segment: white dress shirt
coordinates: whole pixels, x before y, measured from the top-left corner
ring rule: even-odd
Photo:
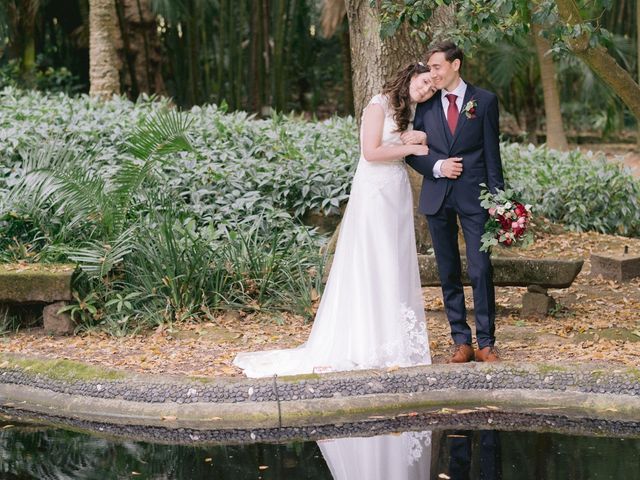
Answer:
[[[458,86],[452,91],[441,90],[441,102],[444,113],[446,119],[448,119],[448,113],[449,101],[445,96],[449,94],[453,94],[457,96],[456,101],[456,105],[458,109],[458,113],[462,111],[464,97],[466,93],[467,85],[461,78]],[[441,178],[445,176],[441,172],[441,166],[445,159],[443,159],[436,162],[433,168],[433,174],[435,178]]]

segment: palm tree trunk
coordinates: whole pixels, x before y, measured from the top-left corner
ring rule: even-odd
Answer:
[[[620,66],[602,45],[591,46],[588,34],[584,33],[576,38],[570,38],[567,42],[568,47],[591,68],[596,75],[618,95],[621,100],[625,103],[636,118],[640,120],[640,87],[626,70]],[[582,23],[582,18],[578,7],[574,0],[556,0],[557,9],[561,20],[571,26]]]
[[[105,98],[120,93],[120,83],[119,74],[120,64],[116,48],[116,42],[119,37],[118,22],[117,18],[115,0],[89,0],[90,53],[90,95]]]
[[[537,24],[532,24],[532,30],[538,58],[543,92],[546,121],[546,143],[549,148],[560,150],[568,150],[568,145],[562,119],[556,74],[555,64],[552,57],[549,53],[551,47],[549,43],[541,34],[541,27]]]

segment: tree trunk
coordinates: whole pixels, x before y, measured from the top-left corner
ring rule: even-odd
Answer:
[[[36,55],[36,33],[35,28],[40,6],[40,0],[13,0],[4,7],[10,27],[8,38],[8,42],[10,50],[15,58],[19,59],[20,73],[21,80],[26,87],[30,88],[34,86],[35,77]]]
[[[560,150],[568,150],[568,145],[563,125],[557,81],[555,64],[552,57],[549,52],[551,47],[548,41],[541,34],[541,27],[537,24],[532,24],[532,32],[534,39],[540,70],[540,74],[543,92],[546,123],[546,143],[549,148]]]
[[[151,9],[150,0],[121,0],[123,13],[123,29],[127,30],[127,42],[126,54],[131,62],[130,67],[132,71],[131,76],[131,85],[136,85],[139,93],[158,94],[166,94],[166,89],[162,75],[162,63],[163,59],[161,42],[157,32],[157,25],[156,18]]]
[[[630,109],[636,119],[640,119],[640,87],[626,70],[620,66],[602,45],[590,46],[588,33],[585,33],[574,39],[568,39],[567,44],[572,51],[587,64],[604,83],[608,85]],[[582,23],[581,15],[575,0],[556,0],[557,9],[561,20],[570,26]]]
[[[349,115],[354,115],[354,104],[352,78],[353,79],[352,70],[350,38],[348,22],[345,15],[345,19],[343,22],[342,30],[340,33],[340,40],[342,55],[342,63],[343,85],[344,90],[343,99],[344,104],[343,109],[344,112]]]
[[[638,82],[640,82],[640,0],[636,0],[636,40],[637,56],[637,60]],[[640,145],[640,120],[637,120],[637,144]]]
[[[90,95],[103,98],[107,98],[120,93],[120,82],[119,78],[120,62],[117,54],[116,43],[119,36],[118,22],[116,10],[115,0],[89,0],[90,52]]]
[[[346,0],[349,25],[352,63],[355,115],[359,120],[363,109],[371,97],[380,92],[384,82],[391,78],[397,71],[408,63],[423,60],[425,48],[418,40],[410,36],[407,28],[403,26],[393,37],[383,40],[380,36],[380,23],[378,10],[370,6],[370,2],[366,0]]]
[[[273,105],[277,111],[282,112],[285,108],[285,38],[287,22],[287,0],[276,0],[273,22],[274,26],[273,57],[273,75],[274,79],[273,86]]]
[[[261,0],[262,15],[262,34],[263,48],[262,52],[263,78],[263,85],[264,97],[263,102],[266,107],[260,113],[264,116],[271,114],[273,103],[273,91],[271,81],[271,69],[272,49],[270,43],[271,34],[270,29],[270,19],[271,15],[270,10],[270,4],[269,0]]]
[[[190,15],[185,23],[186,27],[186,40],[188,55],[189,96],[191,106],[196,105],[202,98],[201,92],[199,88],[199,69],[198,67],[200,59],[199,46],[199,32],[198,25],[201,20],[194,14],[197,6],[197,2],[193,0],[189,2]]]
[[[370,98],[380,92],[385,81],[391,79],[399,69],[409,63],[423,60],[425,48],[418,40],[410,36],[405,26],[391,38],[381,39],[379,13],[376,9],[371,7],[369,0],[347,0],[346,4],[349,23],[349,33],[351,45],[352,78],[355,116],[359,124],[363,110]],[[418,253],[425,253],[432,246],[425,217],[418,212],[417,205],[423,177],[412,169],[408,168],[411,186],[414,198],[414,220]],[[339,226],[327,246],[328,252],[334,252]]]
[[[253,80],[249,82],[250,96],[250,107],[253,112],[262,113],[264,92],[263,87],[263,75],[261,50],[262,46],[262,23],[260,20],[260,4],[254,1],[250,5],[251,18],[250,31],[250,78]]]

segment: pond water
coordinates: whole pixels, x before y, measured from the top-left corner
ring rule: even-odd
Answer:
[[[439,479],[560,479],[567,480],[606,479],[640,479],[640,438],[623,438],[567,435],[558,433],[490,430],[449,430],[415,431],[369,437],[344,438],[283,444],[257,443],[242,445],[166,445],[95,436],[34,424],[0,424],[0,479],[112,479],[133,478],[166,479],[227,479],[232,480],[255,479],[416,480]]]

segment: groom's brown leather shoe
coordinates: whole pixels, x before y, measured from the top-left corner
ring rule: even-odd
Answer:
[[[500,362],[501,360],[498,353],[496,347],[492,346],[488,346],[481,349],[478,349],[475,353],[475,360],[478,362]]]
[[[453,354],[448,363],[464,363],[472,361],[474,358],[474,351],[471,345],[465,344],[455,344]]]

